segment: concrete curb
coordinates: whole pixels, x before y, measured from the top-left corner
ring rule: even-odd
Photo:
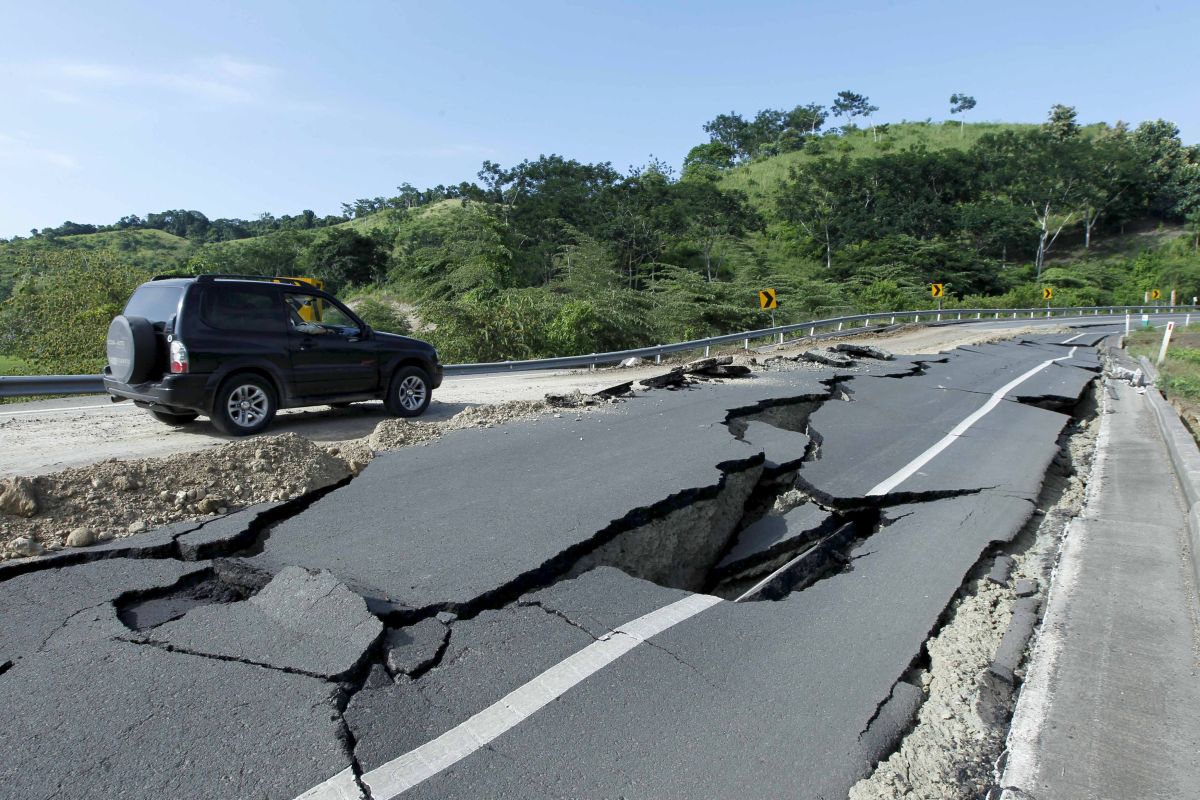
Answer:
[[[1163,397],[1155,385],[1151,385],[1145,395],[1153,410],[1161,433],[1166,443],[1175,472],[1189,509],[1187,523],[1189,545],[1194,578],[1200,587],[1200,448],[1172,406]],[[1144,355],[1139,361],[1148,378],[1156,385],[1158,380],[1158,371]]]

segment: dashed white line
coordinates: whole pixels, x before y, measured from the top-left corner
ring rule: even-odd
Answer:
[[[565,659],[441,736],[364,774],[362,780],[375,800],[390,800],[470,755],[532,715],[596,672],[602,669],[650,638],[721,602],[721,598],[696,593],[622,625]],[[296,799],[337,796],[312,793],[343,780],[343,772]]]
[[[1065,340],[1062,344],[1067,344],[1072,342],[1076,340],[1085,335],[1085,333],[1080,333]]]

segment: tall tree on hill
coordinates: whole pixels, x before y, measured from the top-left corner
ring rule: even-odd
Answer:
[[[840,91],[832,105],[832,110],[839,119],[845,117],[851,121],[858,117],[862,117],[867,120],[876,139],[874,126],[870,122],[870,115],[879,110],[877,106],[872,105],[867,96],[849,91]]]
[[[1077,121],[1076,108],[1060,104],[1056,104],[1050,108],[1047,121],[1044,125],[1045,129],[1056,139],[1063,140],[1073,138],[1079,133],[1080,127]]]
[[[1045,127],[1021,133],[1009,131],[982,139],[973,151],[979,159],[985,186],[995,196],[1006,197],[1015,205],[1027,207],[1038,230],[1035,261],[1036,273],[1039,282],[1046,257],[1064,228],[1078,217],[1084,200],[1087,182],[1086,159],[1089,143],[1077,136],[1062,137],[1060,131]]]
[[[953,93],[949,101],[951,105],[950,112],[952,115],[957,114],[962,114],[976,107],[976,102],[975,98],[964,93]],[[965,128],[965,118],[960,118],[960,137],[964,134]]]
[[[749,123],[740,115],[734,112],[727,114],[721,114],[703,125],[703,130],[710,135],[710,141],[726,145],[734,154],[735,159],[739,160],[748,156]]]
[[[821,127],[827,119],[827,112],[824,106],[813,103],[802,106],[797,106],[786,114],[786,126],[795,130],[811,134],[815,134]]]

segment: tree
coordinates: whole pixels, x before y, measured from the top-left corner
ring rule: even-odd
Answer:
[[[710,135],[710,141],[726,145],[734,154],[735,159],[741,159],[748,156],[749,123],[737,113],[731,112],[727,114],[721,114],[703,125],[703,130]]]
[[[688,224],[687,233],[699,244],[705,267],[706,280],[711,283],[719,270],[724,257],[724,247],[732,239],[762,227],[761,220],[749,205],[744,194],[740,192],[721,190],[715,180],[683,180],[678,187],[681,201],[685,207]],[[713,256],[720,253],[714,270]]]
[[[950,114],[960,114],[975,108],[976,104],[975,98],[964,93],[953,93],[950,98],[951,107]],[[965,118],[960,120],[960,136],[964,135],[965,125]]]
[[[386,273],[387,257],[385,252],[376,241],[349,228],[333,228],[322,231],[310,245],[304,249],[298,260],[298,267],[305,272],[319,277],[329,285],[331,291],[337,291],[348,285],[363,286],[377,281]]]
[[[874,134],[874,126],[870,122],[870,115],[879,110],[877,106],[870,104],[869,98],[863,95],[848,91],[841,91],[837,96],[832,105],[832,110],[839,119],[845,117],[852,122],[855,117],[860,117],[866,118]]]
[[[1085,158],[1089,143],[1077,137],[1062,137],[1061,132],[1048,126],[1019,134],[1011,131],[981,139],[974,151],[980,161],[980,167],[985,176],[985,186],[997,197],[1007,197],[1012,203],[1029,208],[1037,229],[1037,246],[1035,260],[1036,276],[1039,281],[1046,257],[1064,228],[1076,219],[1084,202],[1084,189],[1086,185]]]
[[[812,103],[802,106],[797,106],[786,114],[786,123],[789,128],[799,131],[814,134],[821,128],[827,118],[827,112],[824,106],[817,104]]]
[[[1073,138],[1079,133],[1080,127],[1077,121],[1076,111],[1073,107],[1057,104],[1050,108],[1047,121],[1044,125],[1045,129],[1056,139],[1063,140]]]
[[[694,146],[688,153],[683,162],[682,176],[685,180],[700,177],[714,176],[721,171],[733,166],[735,152],[725,143],[713,141]]]

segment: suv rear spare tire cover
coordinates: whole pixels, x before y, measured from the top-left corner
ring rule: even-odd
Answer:
[[[152,323],[141,317],[127,317],[122,315],[113,319],[108,330],[107,339],[107,359],[112,378],[122,383],[133,384],[144,382],[148,378],[156,360],[157,348],[155,335]]]

